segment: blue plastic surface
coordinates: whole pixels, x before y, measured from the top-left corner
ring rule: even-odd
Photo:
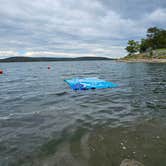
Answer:
[[[105,81],[105,80],[100,79],[96,78],[73,78],[75,79],[71,79],[63,80],[68,83],[70,87],[74,90],[82,90],[95,89],[110,88],[116,88],[118,85],[114,83]]]

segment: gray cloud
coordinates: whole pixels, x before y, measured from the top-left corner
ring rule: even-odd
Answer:
[[[1,0],[0,13],[0,55],[8,50],[17,51],[23,49],[32,52],[37,52],[44,51],[48,53],[48,51],[58,53],[63,53],[66,55],[68,53],[79,56],[84,54],[89,55],[117,57],[123,56],[125,53],[124,48],[128,39],[134,39],[138,40],[144,36],[147,28],[151,26],[158,26],[164,28],[166,27],[166,4],[165,0],[155,1],[157,0],[125,0],[127,1],[119,0],[114,1],[112,0],[88,0],[81,1],[71,0],[34,0],[36,1],[28,0]]]
[[[165,8],[166,6],[166,1],[164,0],[115,0],[117,1],[111,0],[101,0],[101,1],[106,8],[117,12],[121,14],[122,17],[127,18],[141,18],[143,17],[147,14],[151,13],[157,9],[160,8]]]

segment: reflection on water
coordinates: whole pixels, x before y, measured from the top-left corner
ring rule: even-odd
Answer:
[[[0,78],[0,165],[44,165],[52,166],[79,165],[102,166],[113,165],[119,165],[122,160],[126,158],[135,159],[143,163],[148,166],[166,165],[166,161],[165,157],[166,151],[166,137],[165,133],[166,107],[166,64],[132,63],[119,63],[108,61],[94,61],[92,62],[50,62],[51,70],[47,70],[48,63],[22,63],[0,64],[0,66],[5,72]],[[119,88],[87,91],[79,91],[77,92],[70,90],[63,80],[71,77],[98,77],[119,84]]]

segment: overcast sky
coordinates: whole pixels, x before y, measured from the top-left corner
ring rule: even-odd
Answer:
[[[166,0],[0,0],[0,58],[7,56],[16,56],[20,55],[29,56],[71,56],[105,56],[114,58],[124,56],[126,53],[124,49],[127,43],[127,41],[131,39],[138,40],[145,36],[147,27],[156,26],[162,28],[166,28]]]

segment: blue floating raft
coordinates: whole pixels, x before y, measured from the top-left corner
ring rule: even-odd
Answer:
[[[114,83],[105,81],[105,80],[100,79],[96,78],[73,78],[75,79],[71,79],[63,80],[68,83],[70,87],[74,90],[82,90],[95,89],[110,88],[114,88],[118,87],[118,85]]]

